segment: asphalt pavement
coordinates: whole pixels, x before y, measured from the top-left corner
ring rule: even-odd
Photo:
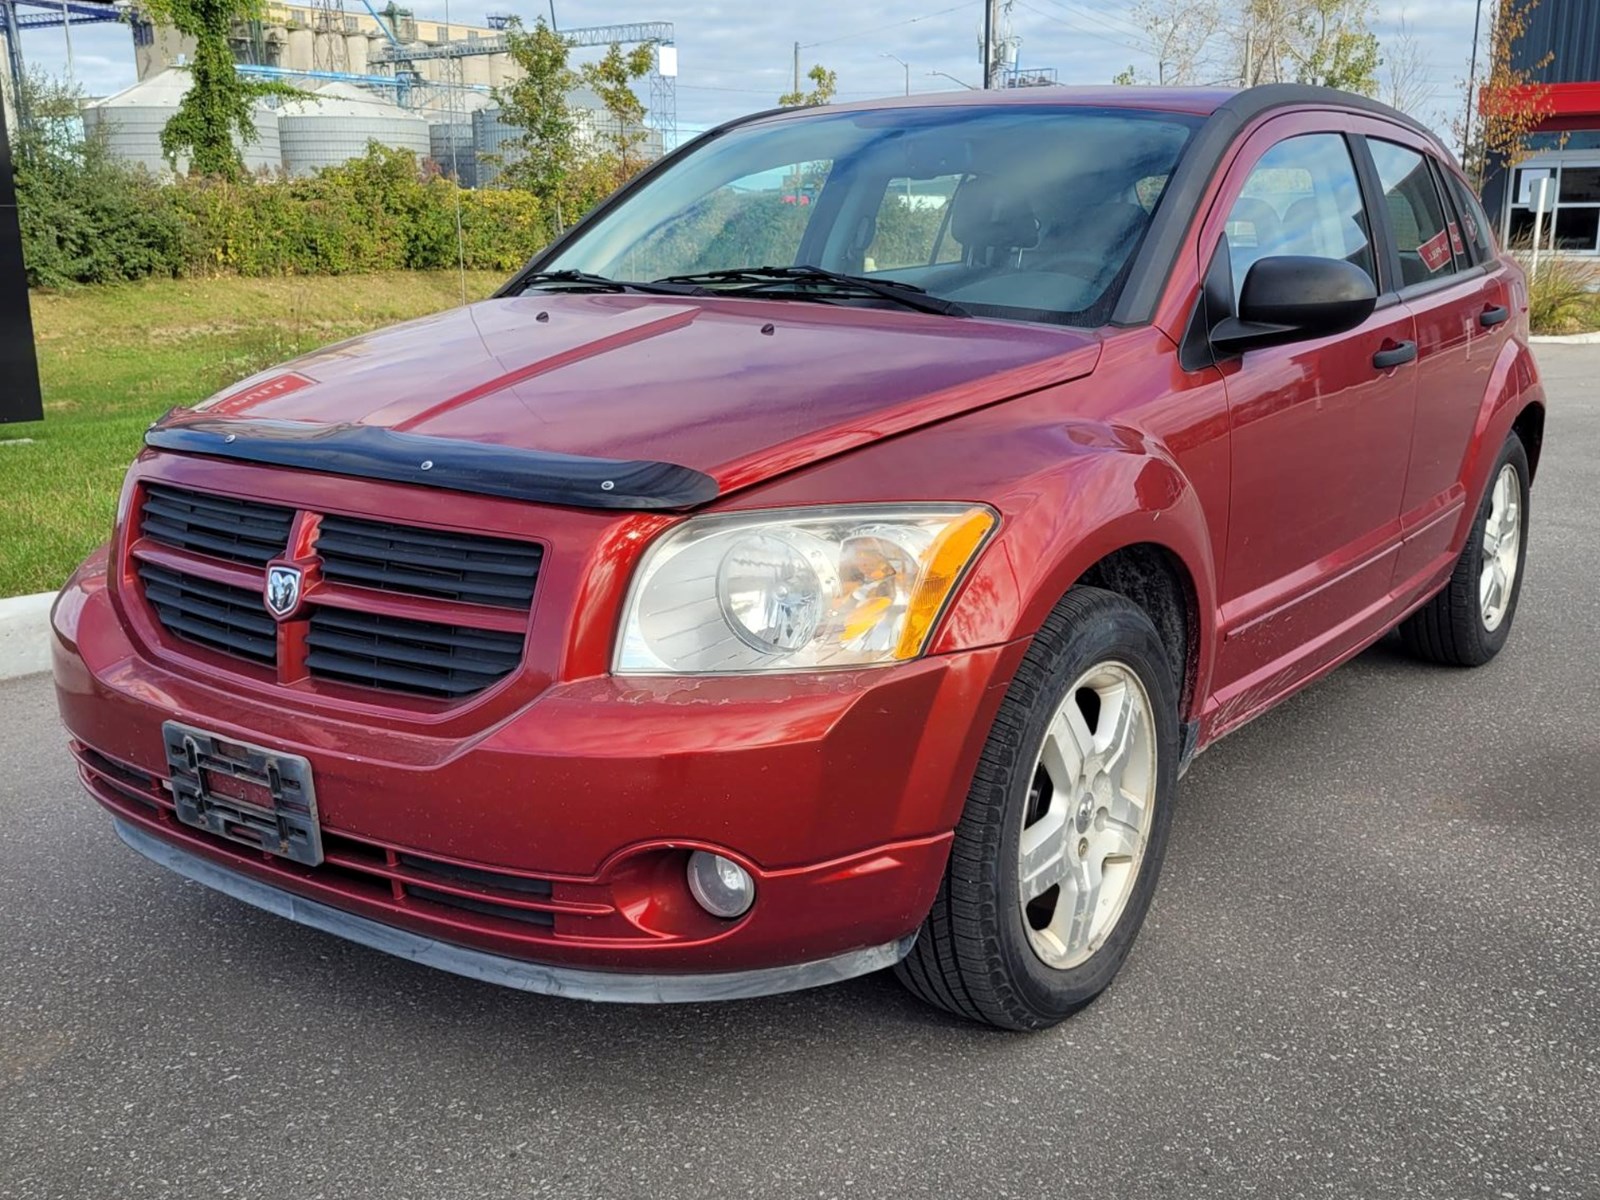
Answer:
[[[1418,666],[1387,641],[1203,755],[1183,783],[1164,877],[1148,924],[1119,980],[1096,1004],[1056,1030],[1029,1037],[985,1031],[920,1007],[886,974],[804,994],[724,1005],[657,1008],[597,1006],[515,993],[420,968],[275,919],[165,873],[126,850],[75,781],[45,677],[0,687],[0,1197],[118,1200],[146,1197],[364,1198],[667,1197],[1600,1197],[1600,430],[1600,348],[1540,347],[1552,402],[1521,609],[1506,652],[1477,673]]]

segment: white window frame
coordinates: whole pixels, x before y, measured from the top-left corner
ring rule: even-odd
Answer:
[[[1506,201],[1503,207],[1500,235],[1501,246],[1509,246],[1511,217],[1515,208],[1532,213],[1532,205],[1517,204],[1517,185],[1519,172],[1528,169],[1552,169],[1555,201],[1545,214],[1541,238],[1546,244],[1541,246],[1541,253],[1548,252],[1587,257],[1600,257],[1600,233],[1595,246],[1588,249],[1556,248],[1554,244],[1556,216],[1561,209],[1600,209],[1600,202],[1562,203],[1560,199],[1562,174],[1565,168],[1600,169],[1600,151],[1585,150],[1581,151],[1552,151],[1531,155],[1509,170],[1507,177]]]

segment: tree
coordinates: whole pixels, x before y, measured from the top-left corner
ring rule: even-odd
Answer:
[[[522,76],[494,92],[503,123],[521,131],[505,141],[503,153],[496,155],[503,183],[533,193],[555,218],[556,231],[625,181],[644,164],[638,149],[647,136],[643,124],[647,110],[632,89],[632,82],[650,71],[656,47],[645,43],[626,53],[614,42],[599,61],[576,68],[570,64],[571,44],[540,17],[530,29],[513,20],[507,31],[507,49]],[[599,96],[605,111],[598,124],[588,127],[571,100],[571,92],[585,84]]]
[[[236,71],[228,39],[235,23],[259,19],[265,9],[261,0],[143,0],[143,8],[153,21],[171,26],[196,42],[191,64],[192,84],[161,136],[162,150],[175,169],[180,158],[187,155],[191,173],[237,181],[246,174],[239,144],[251,144],[257,137],[252,111],[258,101],[268,96],[297,97],[304,93],[283,83],[245,78]]]
[[[1133,64],[1113,79],[1116,84],[1156,83],[1165,85],[1188,86],[1201,83],[1214,76],[1214,55],[1216,36],[1223,26],[1223,16],[1217,0],[1139,0],[1130,14],[1131,20],[1145,31],[1155,68],[1154,75],[1139,71]]]
[[[1368,0],[1316,0],[1302,18],[1300,45],[1304,48],[1304,54],[1297,54],[1292,43],[1290,53],[1296,57],[1296,80],[1371,96],[1378,91],[1377,71],[1381,63],[1378,39],[1367,26]]]
[[[1434,91],[1428,80],[1427,63],[1420,46],[1411,31],[1404,13],[1402,13],[1397,34],[1393,42],[1384,48],[1382,64],[1384,68],[1380,83],[1379,98],[1392,107],[1415,116],[1433,99]]]
[[[531,192],[555,214],[558,227],[563,223],[563,202],[571,203],[570,180],[579,158],[577,142],[578,122],[568,97],[583,79],[569,64],[570,45],[540,17],[530,30],[514,19],[506,30],[507,52],[521,72],[520,77],[493,92],[504,123],[521,131],[503,144],[506,152],[497,156],[504,183]]]
[[[783,107],[821,106],[829,104],[836,93],[837,79],[836,72],[825,68],[822,64],[815,64],[805,76],[814,85],[809,94],[798,90],[786,93],[779,98],[779,105]]]
[[[1516,47],[1526,32],[1528,17],[1540,0],[1501,0],[1488,30],[1487,75],[1474,112],[1470,93],[1467,116],[1457,123],[1456,133],[1464,150],[1463,165],[1480,189],[1490,164],[1514,166],[1528,155],[1527,138],[1552,109],[1549,87],[1535,78],[1554,58],[1553,51],[1536,62],[1523,67],[1516,66]]]
[[[643,166],[643,156],[637,153],[647,136],[644,123],[648,111],[633,89],[633,82],[648,73],[653,65],[656,48],[653,43],[642,44],[625,53],[617,43],[613,43],[601,59],[584,67],[581,72],[582,80],[600,97],[606,113],[605,123],[597,132],[598,140],[610,162],[615,186],[627,180]]]
[[[1372,95],[1378,91],[1379,42],[1368,26],[1373,0],[1139,0],[1131,16],[1144,33],[1144,42],[1155,70],[1141,70],[1133,64],[1113,78],[1115,83],[1157,82],[1188,84],[1238,79],[1247,86],[1275,82],[1311,83]]]
[[[1377,70],[1380,64],[1377,38],[1368,27],[1372,0],[1245,0],[1231,29],[1231,39],[1244,69],[1241,74],[1247,85],[1272,82],[1301,82],[1372,95],[1378,91]]]

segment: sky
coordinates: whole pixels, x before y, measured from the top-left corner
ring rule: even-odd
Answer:
[[[943,72],[966,84],[977,82],[983,2],[941,0],[791,0],[786,4],[749,0],[553,0],[558,26],[573,27],[642,20],[674,22],[680,65],[677,98],[679,135],[690,134],[748,111],[772,106],[791,83],[794,41],[801,42],[802,72],[818,61],[837,71],[840,101],[903,94],[908,84],[912,93],[949,90],[961,85],[931,72]],[[1154,57],[1131,15],[1135,0],[1013,0],[1012,21],[1024,67],[1054,67],[1063,83],[1105,83],[1130,65],[1153,77]],[[1392,43],[1403,20],[1420,52],[1431,95],[1418,114],[1443,133],[1462,104],[1461,81],[1466,75],[1476,0],[1377,0],[1373,27],[1382,42]],[[74,28],[71,35],[73,77],[87,94],[105,96],[135,82],[132,46],[127,27],[109,24]],[[450,0],[447,14],[452,21],[480,21],[489,12],[516,12],[527,21],[548,12],[548,0]],[[60,77],[67,74],[67,46],[62,30],[25,33],[22,47],[30,64]],[[447,16],[446,0],[413,0],[420,23]]]

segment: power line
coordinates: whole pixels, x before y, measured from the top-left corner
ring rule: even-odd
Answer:
[[[945,9],[915,17],[810,43],[800,43],[800,49],[806,49],[835,44],[840,42],[868,36],[888,30],[907,26],[972,7],[972,0],[965,3],[957,4]]]
[[[708,85],[689,85],[679,83],[679,90],[710,92],[749,95],[771,95],[775,89],[767,88],[761,89],[724,87]],[[882,96],[882,91],[836,91],[834,95],[841,98],[847,97],[872,98]]]
[[[1155,52],[1149,45],[1134,45],[1121,39],[1095,29],[1072,24],[1064,18],[1034,7],[1025,0],[1015,0],[1018,6],[1034,14],[1055,22],[1075,31],[1140,54],[1150,54]]]
[[[1113,12],[1104,12],[1086,7],[1075,0],[1044,0],[1050,5],[1116,33],[1143,41],[1149,40],[1146,31],[1134,23]]]

